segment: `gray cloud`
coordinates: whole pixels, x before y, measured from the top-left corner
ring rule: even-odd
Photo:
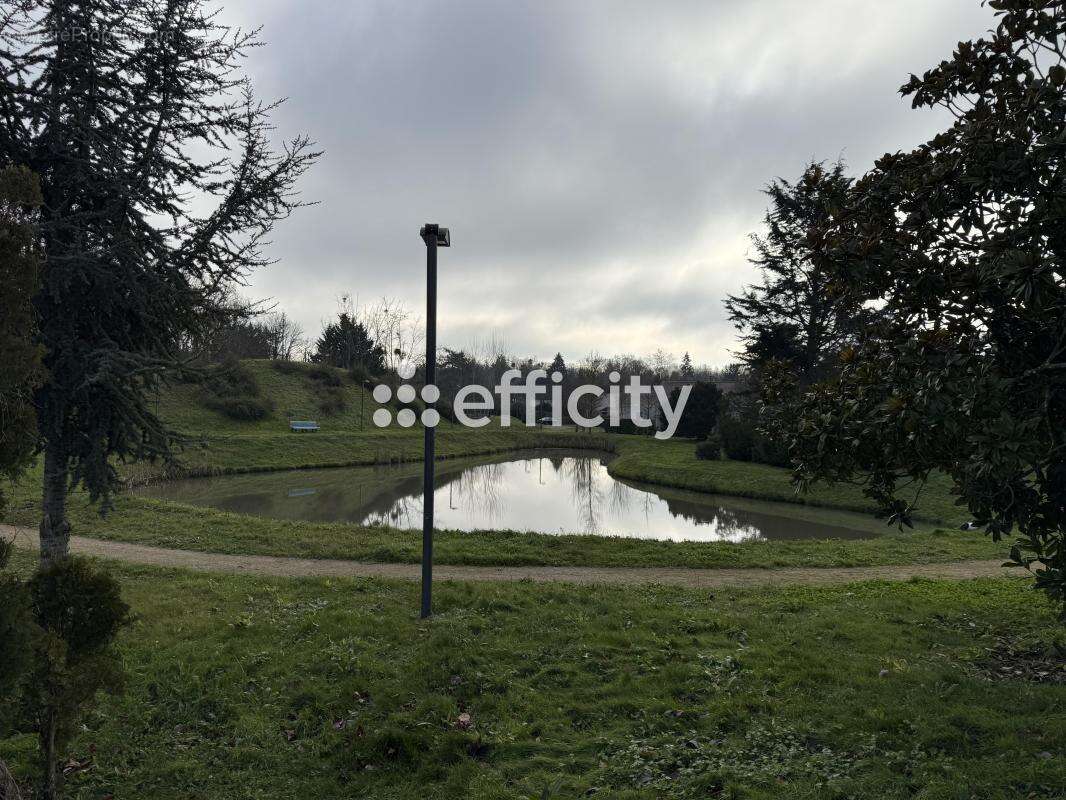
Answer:
[[[958,40],[978,35],[992,24],[991,12],[976,0],[899,0],[893,3],[821,2],[524,2],[292,2],[249,0],[226,6],[225,19],[247,26],[263,24],[264,46],[248,62],[261,95],[290,98],[275,116],[279,134],[310,133],[327,152],[302,186],[307,198],[321,202],[278,228],[272,251],[281,263],[252,277],[250,292],[273,297],[311,330],[334,311],[336,296],[350,291],[365,301],[388,294],[419,308],[423,302],[423,249],[416,235],[421,222],[438,221],[452,227],[454,247],[441,257],[441,341],[458,347],[494,328],[517,354],[580,356],[589,351],[690,351],[697,362],[724,363],[734,340],[720,301],[754,276],[747,263],[748,233],[758,228],[765,201],[758,190],[772,177],[797,175],[806,160],[844,156],[858,173],[882,152],[915,145],[946,123],[935,113],[912,111],[896,94],[902,81],[945,58]]]

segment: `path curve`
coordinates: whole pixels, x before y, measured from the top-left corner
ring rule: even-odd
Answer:
[[[433,579],[445,581],[520,581],[631,585],[654,583],[706,588],[779,584],[837,584],[870,580],[905,581],[912,578],[965,579],[1019,575],[1018,571],[1005,568],[1000,561],[962,561],[935,564],[862,567],[723,568],[648,567],[644,568],[529,566],[479,566],[435,565]],[[419,564],[382,563],[253,555],[220,554],[164,548],[130,543],[73,536],[70,547],[74,553],[137,564],[154,565],[217,573],[296,577],[372,577],[418,580],[422,574]],[[31,549],[39,548],[38,534],[34,529],[0,525],[0,535],[7,539],[14,538],[16,546]]]

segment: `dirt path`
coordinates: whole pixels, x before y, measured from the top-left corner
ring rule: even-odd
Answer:
[[[561,582],[579,584],[632,584],[655,583],[696,587],[755,586],[773,584],[836,584],[868,580],[904,581],[915,577],[953,579],[1010,576],[1019,573],[1002,567],[1000,561],[961,561],[941,564],[827,568],[798,567],[771,569],[749,568],[704,569],[659,567],[639,568],[533,566],[529,567],[436,565],[434,569],[435,580]],[[420,565],[414,564],[376,563],[328,559],[313,559],[252,555],[230,555],[171,549],[75,536],[70,541],[74,553],[134,563],[233,574],[308,577],[377,577],[413,580],[420,579]],[[15,538],[16,546],[34,549],[38,547],[37,532],[31,529],[0,525],[0,537]]]

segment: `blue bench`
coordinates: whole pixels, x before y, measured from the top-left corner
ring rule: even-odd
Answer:
[[[294,432],[315,432],[321,428],[316,421],[310,421],[292,420],[290,423],[290,430]]]

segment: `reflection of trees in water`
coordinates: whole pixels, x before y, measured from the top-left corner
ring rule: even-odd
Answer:
[[[684,521],[694,539],[737,541],[773,536],[824,535],[825,524],[784,518],[750,509],[724,508],[700,497],[616,480],[606,473],[604,458],[579,454],[539,453],[508,462],[506,455],[494,463],[441,462],[437,479],[437,510],[456,512],[456,524],[472,528],[515,527],[600,534],[686,536],[681,525],[668,522],[665,515]],[[408,465],[401,468],[383,468],[262,476],[243,476],[184,482],[164,495],[173,499],[222,508],[233,511],[286,518],[351,522],[411,529],[421,528],[423,514],[421,469]]]
[[[590,458],[568,458],[563,461],[560,472],[570,483],[570,495],[582,527],[582,532],[590,534],[600,533],[601,527],[600,517],[604,499],[604,492],[598,469],[601,465],[598,459]]]
[[[442,489],[448,489],[447,506],[453,510],[462,508],[479,513],[487,520],[497,520],[505,508],[500,494],[506,475],[507,463],[496,463],[471,466],[458,471],[438,476],[435,481],[437,500],[437,506],[442,504]],[[421,527],[423,516],[423,497],[424,481],[419,477],[412,477],[399,482],[392,490],[378,493],[373,502],[365,507],[366,523],[406,528]]]
[[[763,538],[761,528],[757,522],[742,512],[713,504],[667,497],[663,497],[668,511],[674,518],[680,518],[697,525],[712,525],[719,540],[734,542],[748,541]]]

